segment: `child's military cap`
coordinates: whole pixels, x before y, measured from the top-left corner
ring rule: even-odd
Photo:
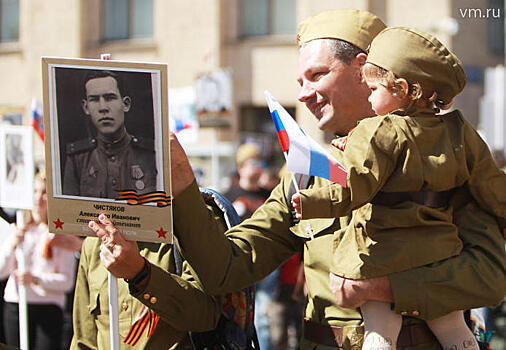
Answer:
[[[324,11],[316,15],[309,17],[299,24],[297,38],[299,46],[312,40],[330,38],[347,41],[366,52],[373,38],[381,31],[385,28],[385,24],[376,16],[369,12],[352,9],[337,9]]]
[[[376,36],[372,42],[367,61],[392,72],[398,77],[406,79],[411,83],[420,83],[425,97],[431,97],[433,93],[437,92],[437,99],[444,103],[448,103],[463,90],[466,83],[466,76],[461,61],[442,44],[438,39],[431,35],[415,29],[404,27],[392,27],[384,30]]]

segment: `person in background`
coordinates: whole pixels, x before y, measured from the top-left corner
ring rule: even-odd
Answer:
[[[294,349],[298,348],[298,344],[301,333],[301,323],[303,307],[305,300],[303,293],[304,276],[303,273],[303,266],[299,252],[284,263],[278,270],[280,271],[276,297],[272,304],[270,309],[273,321],[271,326],[273,346],[275,350]]]
[[[261,186],[268,186],[268,174],[265,173],[265,163],[262,159],[258,145],[251,143],[245,143],[239,146],[236,155],[236,159],[238,179],[237,184],[232,186],[225,194],[225,197],[229,199],[233,204],[242,221],[250,217],[255,210],[264,203],[271,191]],[[261,350],[272,350],[271,323],[271,315],[269,311],[269,307],[274,299],[276,294],[279,272],[280,271],[276,270],[255,285],[255,324]]]
[[[55,235],[53,240],[51,242],[51,247],[58,247],[72,252],[75,260],[74,277],[74,282],[72,288],[65,293],[65,303],[63,311],[63,321],[62,338],[61,349],[69,349],[73,335],[73,326],[72,315],[75,286],[75,278],[77,274],[77,267],[79,263],[81,250],[84,239],[83,237],[68,235]]]
[[[4,208],[0,207],[0,217],[8,223],[15,223],[15,212],[8,209],[4,210]],[[5,343],[5,334],[3,321],[3,317],[4,303],[3,298],[0,298],[0,343]],[[4,294],[5,287],[7,283],[7,278],[3,279],[0,279],[0,296],[3,296]],[[4,237],[8,235],[10,231],[6,230],[1,232],[0,231],[0,235],[2,235],[2,239],[1,242],[3,242],[5,238]]]
[[[254,211],[266,200],[271,192],[261,187],[262,182],[261,180],[265,170],[265,163],[261,156],[259,148],[255,143],[246,143],[239,146],[236,155],[236,159],[238,178],[237,183],[231,186],[229,190],[224,194],[226,198],[230,200],[242,220],[249,218]]]
[[[53,246],[51,242],[55,236],[49,233],[47,223],[47,203],[45,177],[41,172],[35,176],[34,187],[34,207],[31,211],[26,224],[22,227],[14,226],[9,242],[0,247],[0,279],[9,276],[4,295],[5,304],[3,317],[4,321],[7,344],[19,347],[19,326],[18,295],[17,284],[25,285],[28,307],[29,348],[35,350],[60,350],[63,319],[63,310],[65,299],[65,292],[71,289],[73,285],[75,260],[71,251]],[[26,271],[20,272],[16,261],[15,250],[21,242],[23,255],[25,260]]]

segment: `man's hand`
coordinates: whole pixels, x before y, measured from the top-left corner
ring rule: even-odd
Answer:
[[[342,307],[352,309],[360,307],[361,305],[370,300],[386,302],[394,302],[393,294],[388,276],[384,276],[380,277],[362,280],[357,280],[345,279],[330,272],[330,288],[335,298],[338,305]]]
[[[302,216],[301,211],[301,201],[300,194],[298,193],[294,193],[291,199],[291,203],[293,207],[295,210],[295,217],[299,220],[301,220]]]
[[[172,187],[172,194],[175,198],[188,187],[192,184],[195,179],[193,172],[187,157],[175,134],[171,132],[169,138],[170,142],[171,156],[171,165]]]
[[[103,213],[98,216],[99,223],[90,220],[89,226],[101,241],[100,252],[100,258],[103,265],[115,276],[119,278],[132,279],[141,271],[144,265],[144,260],[140,254],[138,248],[136,241],[125,240],[121,233]]]

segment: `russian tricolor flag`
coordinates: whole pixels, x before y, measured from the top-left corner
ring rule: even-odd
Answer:
[[[183,130],[187,129],[194,128],[194,125],[186,121],[180,119],[176,119],[175,121],[175,125],[174,132],[177,133]]]
[[[290,115],[272,95],[266,90],[265,95],[270,112],[274,122],[283,152],[287,152],[287,170],[296,173],[322,177],[339,184],[344,187],[347,187],[347,173],[343,166],[336,161],[324,148],[304,132]]]
[[[41,102],[35,98],[32,99],[31,112],[32,116],[31,123],[32,126],[35,130],[43,142],[44,140],[44,136],[43,115],[43,106]]]

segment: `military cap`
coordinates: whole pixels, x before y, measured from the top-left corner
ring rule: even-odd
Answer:
[[[297,37],[299,46],[312,40],[330,38],[346,41],[356,46],[364,51],[367,51],[372,39],[387,26],[376,16],[370,12],[353,9],[337,9],[324,11],[308,18],[299,24]]]
[[[442,103],[449,103],[459,93],[463,90],[466,83],[466,76],[462,64],[459,59],[444,46],[438,39],[431,35],[415,29],[404,27],[394,27],[383,30],[373,41],[366,61],[392,72],[398,77],[406,79],[411,83],[420,83],[425,97],[430,97],[435,91]]]
[[[246,161],[253,158],[257,158],[261,156],[260,155],[259,149],[257,145],[253,143],[245,143],[240,146],[237,151],[236,156],[236,161],[237,165],[241,165]]]

